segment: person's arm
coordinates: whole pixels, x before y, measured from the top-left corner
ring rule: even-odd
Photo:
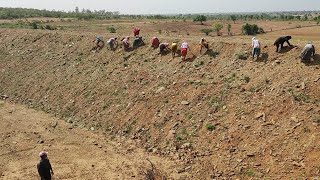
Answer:
[[[42,177],[42,174],[40,168],[40,164],[37,164],[37,168],[39,176]]]
[[[286,40],[286,41],[290,47],[291,46],[292,46],[289,41],[290,40]]]
[[[50,161],[47,163],[49,163],[49,167],[51,171],[52,176],[54,174]]]
[[[313,51],[313,56],[315,56],[315,49],[314,45],[312,45]]]

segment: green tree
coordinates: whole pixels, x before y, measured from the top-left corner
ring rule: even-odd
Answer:
[[[207,20],[207,17],[203,15],[199,15],[197,16],[192,20],[195,22],[200,22],[202,26],[203,24],[203,22]]]
[[[213,29],[201,29],[201,32],[206,33],[204,34],[209,35],[209,33],[213,32]]]
[[[218,36],[222,35],[221,34],[221,30],[222,30],[224,26],[220,23],[216,23],[214,26],[214,30],[216,31]]]
[[[234,23],[234,25],[237,19],[236,15],[231,15],[230,18]]]

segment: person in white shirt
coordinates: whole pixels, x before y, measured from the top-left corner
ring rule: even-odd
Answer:
[[[255,55],[257,55],[257,59],[259,58],[261,50],[261,45],[259,41],[259,40],[254,37],[252,39],[252,49],[253,47],[252,55],[252,59],[254,59]]]
[[[188,50],[190,50],[190,48],[187,42],[185,40],[181,45],[181,56],[182,60],[185,60],[187,55]]]

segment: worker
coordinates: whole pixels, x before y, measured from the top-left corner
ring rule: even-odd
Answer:
[[[252,54],[252,59],[254,59],[255,55],[257,55],[257,59],[259,58],[261,50],[261,45],[258,39],[255,38],[257,37],[253,37],[252,40],[252,49],[253,47]]]
[[[200,53],[201,55],[202,48],[206,48],[208,51],[209,47],[208,43],[205,38],[201,38],[200,43]]]
[[[174,60],[175,54],[176,54],[178,49],[178,45],[177,42],[172,42],[171,47],[172,57]]]
[[[111,50],[115,50],[115,47],[118,46],[117,39],[115,36],[114,38],[110,38],[107,42],[111,49]]]
[[[292,46],[289,41],[291,38],[292,40],[292,36],[285,36],[283,37],[279,37],[274,43],[274,44],[277,48],[276,47],[276,52],[278,52],[280,46],[281,50],[282,49],[284,44],[284,42],[288,42],[287,43],[291,48]]]
[[[161,55],[165,52],[163,51],[168,51],[169,49],[168,50],[169,43],[165,43],[167,42],[163,43],[160,43],[159,47],[160,49],[159,55],[160,53]]]
[[[133,33],[134,33],[134,37],[139,36],[140,32],[140,28],[136,28],[138,27],[134,28]]]
[[[135,49],[139,47],[139,46],[143,46],[144,44],[143,38],[138,36],[136,36],[133,42],[133,48]]]
[[[190,48],[187,42],[185,40],[181,45],[181,59],[184,60],[185,60],[189,49],[190,52]]]
[[[93,41],[95,44],[95,46],[91,49],[94,50],[96,52],[100,51],[104,46],[104,42],[102,37],[95,37],[97,38]]]
[[[41,180],[50,180],[52,179],[52,175],[54,175],[52,167],[47,155],[48,155],[48,153],[44,151],[42,151],[39,153],[39,157],[41,158],[39,163],[37,164],[37,168],[39,175],[40,176]]]
[[[159,39],[157,37],[153,37],[151,41],[151,47],[158,48],[160,43]]]
[[[130,47],[130,41],[129,43],[130,37],[126,36],[128,37],[125,37],[122,41],[123,47],[125,51],[128,51]]]
[[[312,56],[313,58],[315,55],[315,49],[314,45],[310,42],[309,41],[307,45],[306,45],[301,53],[301,57],[300,55],[302,61],[309,62],[310,62]]]

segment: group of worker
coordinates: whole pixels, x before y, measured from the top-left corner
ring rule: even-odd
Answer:
[[[306,62],[306,63],[310,62],[311,58],[315,56],[315,49],[314,45],[310,42],[308,42],[306,46],[303,49],[300,56],[302,62]],[[259,41],[256,37],[253,37],[252,40],[252,49],[253,47],[252,54],[252,59],[256,58],[254,57],[256,56],[258,60],[261,52],[261,45]],[[274,44],[276,47],[276,52],[279,52],[279,48],[280,50],[282,49],[285,42],[291,47],[293,47],[292,46],[289,41],[289,40],[293,38],[290,36],[283,36],[285,37],[280,37],[276,40]]]
[[[172,58],[174,58],[178,52],[178,43],[179,42],[175,41],[171,43],[171,49],[169,46],[170,44],[167,42],[160,42],[159,37],[153,37],[151,40],[151,47],[159,48],[159,54],[163,55],[165,53],[171,50]],[[311,57],[315,55],[315,48],[310,41],[304,48],[300,56],[302,61],[309,62]],[[145,44],[142,37],[140,37],[140,28],[134,28],[133,31],[134,38],[132,48],[135,49]],[[252,40],[252,56],[253,60],[256,56],[258,60],[261,53],[261,44],[257,38],[253,37]],[[277,52],[282,49],[285,42],[291,47],[292,46],[289,41],[292,37],[290,36],[283,36],[285,37],[280,37],[276,40],[274,44]],[[181,50],[180,52],[182,61],[185,60],[187,55],[190,50],[190,46],[184,39],[181,45]],[[121,39],[122,44],[124,51],[130,51],[130,38],[128,36]],[[115,50],[118,45],[116,37],[108,39],[107,43],[111,50]],[[96,45],[94,49],[98,51],[105,45],[101,37],[97,37],[95,41]],[[200,47],[200,55],[203,48],[209,49],[209,45],[205,38],[201,38],[199,45]]]
[[[159,48],[159,54],[163,55],[165,52],[169,52],[169,50],[171,50],[172,58],[174,58],[178,52],[178,42],[176,41],[172,42],[170,47],[168,42],[160,42],[159,38],[154,36],[151,40],[151,47],[155,48]],[[145,45],[145,43],[143,39],[140,35],[140,29],[138,28],[134,28],[133,33],[134,35],[134,39],[132,44],[132,48],[135,49],[141,46]],[[190,47],[188,43],[184,40],[181,44],[181,52],[180,52],[182,61],[183,60],[185,60],[187,55],[188,51],[190,51]],[[125,52],[130,50],[130,38],[131,37],[127,36],[119,40],[122,42],[122,46]],[[102,38],[101,37],[97,37],[94,42],[95,42],[95,46],[92,50],[98,51],[102,49],[103,46],[104,48],[104,42]],[[118,46],[117,37],[112,37],[114,38],[110,38],[107,42],[108,46],[111,50],[115,50]],[[203,48],[209,49],[209,46],[207,41],[203,38],[201,38],[200,43],[200,54]]]

